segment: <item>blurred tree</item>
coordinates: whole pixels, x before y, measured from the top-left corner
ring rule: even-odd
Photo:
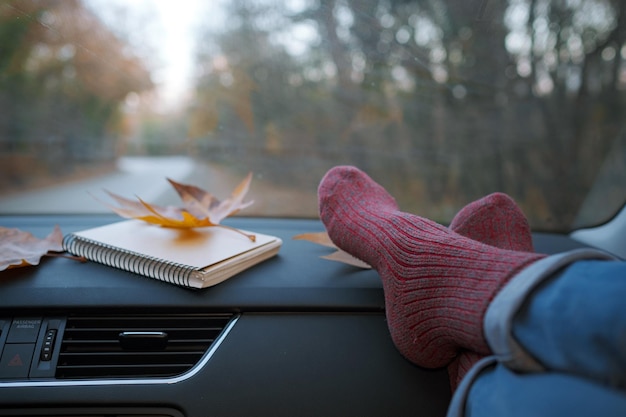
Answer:
[[[74,163],[112,158],[115,144],[113,135],[121,121],[120,106],[131,91],[139,92],[152,88],[149,74],[141,62],[132,56],[125,44],[118,39],[77,0],[9,0],[0,4],[0,135],[0,148],[7,158],[17,158],[17,153],[35,158],[41,168],[49,167],[41,174],[50,175],[71,169]]]
[[[287,52],[285,44],[281,40],[281,32],[289,22],[272,3],[237,0],[229,3],[228,8],[230,26],[226,32],[215,35],[208,27],[200,36],[197,64],[200,74],[197,82],[195,99],[190,110],[189,135],[211,156],[231,155],[247,167],[260,174],[266,173],[279,182],[286,180],[284,172],[289,170],[288,163],[302,161],[301,156],[316,151],[319,147],[319,135],[327,132],[316,132],[315,128],[319,122],[315,115],[328,111],[322,107],[327,104],[325,86],[318,79],[314,82],[307,78],[320,76],[306,73],[305,66]],[[284,167],[277,162],[280,158],[286,163]],[[206,40],[216,38],[214,44]]]
[[[530,92],[523,100],[514,102],[511,108],[517,113],[516,119],[528,127],[510,133],[520,143],[531,141],[533,145],[527,152],[519,153],[515,175],[520,176],[527,172],[533,173],[526,181],[528,190],[536,190],[535,195],[539,193],[549,220],[546,225],[554,224],[561,228],[572,224],[611,148],[623,133],[624,117],[622,102],[624,98],[624,84],[620,82],[624,69],[622,64],[625,41],[624,1],[566,2],[546,2],[533,0],[514,2],[512,6],[528,17],[523,24],[512,22],[512,35],[527,42],[527,47],[511,51],[516,60],[517,73],[514,82]]]
[[[466,202],[494,191],[508,192],[524,207],[534,227],[564,230],[571,225],[610,149],[626,152],[615,144],[624,130],[624,92],[626,88],[626,0],[562,1],[534,0],[484,1],[332,0],[292,3],[276,0],[237,0],[229,3],[227,26],[214,43],[204,42],[198,60],[198,91],[191,115],[190,136],[241,156],[246,148],[256,151],[250,163],[268,162],[263,171],[277,181],[293,182],[313,188],[328,166],[344,162],[361,166],[392,191],[402,207],[445,222]],[[304,26],[312,30],[301,52],[292,51],[290,37]]]

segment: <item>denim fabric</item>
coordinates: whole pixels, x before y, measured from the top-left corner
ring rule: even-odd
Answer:
[[[596,259],[614,259],[609,255],[600,251],[588,249],[581,249],[550,256],[536,262],[524,269],[509,281],[491,302],[484,318],[484,331],[485,337],[490,347],[500,362],[504,363],[511,369],[522,371],[540,371],[545,370],[544,366],[531,355],[523,346],[519,344],[511,330],[515,316],[536,288],[542,283],[552,278],[569,265],[581,260]],[[548,314],[545,312],[538,312],[536,318],[538,322],[542,322],[542,314]],[[572,321],[577,317],[570,317]]]
[[[626,416],[626,263],[607,256],[600,252],[583,250],[551,256],[528,267],[513,278],[491,304],[485,318],[485,335],[495,355],[478,362],[468,373],[455,393],[448,411],[448,417],[479,416]]]
[[[554,372],[528,373],[516,373],[500,363],[484,370],[471,386],[465,407],[465,417],[555,417],[559,416],[576,417],[626,417],[626,395],[621,391],[607,387],[587,379]]]
[[[468,396],[475,380],[480,377],[484,369],[495,366],[497,361],[495,356],[489,356],[480,360],[472,366],[472,367],[463,378],[454,393],[447,412],[447,417],[463,417],[465,414],[465,410]]]
[[[594,379],[601,383],[626,389],[626,262],[586,260],[571,264],[560,274],[541,284],[521,308],[513,321],[513,335],[524,348],[547,369],[573,374]]]

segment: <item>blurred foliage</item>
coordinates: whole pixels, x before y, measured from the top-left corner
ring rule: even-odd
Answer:
[[[188,107],[169,113],[139,112],[140,121],[127,119],[121,110],[125,101],[153,88],[149,72],[139,59],[78,0],[10,0],[0,4],[0,156],[7,164],[3,180],[11,182],[33,155],[45,166],[41,174],[66,170],[73,162],[110,160],[123,153],[154,155],[187,154],[209,163],[225,163],[244,173],[250,170],[277,185],[313,191],[326,170],[336,164],[356,164],[391,191],[403,209],[447,222],[461,206],[492,191],[504,191],[519,201],[535,229],[562,230],[608,218],[626,201],[626,149],[624,128],[626,89],[626,0],[427,0],[235,0],[224,2],[224,27],[205,26],[198,29],[195,88]]]
[[[122,133],[125,128],[119,106],[131,91],[143,91],[152,88],[149,74],[141,62],[130,55],[124,43],[118,39],[78,0],[8,0],[0,4],[0,160],[2,178],[0,186],[21,185],[38,176],[61,176],[77,164],[110,161],[115,157],[115,135]]]
[[[626,200],[626,148],[614,146],[624,135],[626,75],[626,1],[604,0],[590,1],[497,0],[465,1],[347,0],[304,1],[290,11],[289,2],[233,0],[228,9],[228,27],[219,34],[205,27],[197,62],[200,73],[188,134],[204,147],[206,159],[226,154],[277,182],[289,182],[312,188],[330,165],[342,163],[356,164],[388,188],[398,198],[401,208],[447,222],[462,205],[495,190],[510,193],[522,206],[536,229],[566,230],[576,222],[596,221],[609,216]],[[621,180],[621,188],[599,204],[587,204],[588,219],[575,219],[611,148],[619,156],[608,182]],[[293,39],[297,33],[307,33],[304,40]]]

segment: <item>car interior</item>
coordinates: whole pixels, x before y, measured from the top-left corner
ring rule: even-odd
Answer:
[[[400,207],[446,225],[463,205],[491,192],[501,191],[513,196],[528,217],[536,252],[551,254],[592,246],[626,260],[626,137],[624,121],[626,90],[626,4],[614,1],[577,2],[535,1],[264,0],[203,1],[5,0],[0,7],[0,226],[44,238],[58,225],[63,235],[123,220],[102,203],[109,192],[165,206],[181,204],[166,178],[197,185],[224,199],[248,172],[254,173],[248,197],[255,203],[222,221],[225,226],[279,237],[283,243],[278,254],[210,288],[189,289],[99,263],[62,256],[44,256],[39,263],[0,270],[0,416],[445,416],[452,396],[447,369],[424,369],[410,362],[397,351],[387,329],[383,288],[377,271],[325,259],[331,249],[294,236],[325,231],[318,215],[316,187],[327,169],[339,164],[359,166],[393,193]]]

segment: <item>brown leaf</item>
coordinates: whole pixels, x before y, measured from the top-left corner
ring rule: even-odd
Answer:
[[[118,206],[114,206],[105,202],[100,201],[117,214],[125,218],[133,218],[143,220],[149,223],[160,224],[163,218],[177,219],[185,220],[181,209],[176,207],[166,206],[168,207],[160,207],[155,205],[151,205],[138,198],[137,201],[125,198],[105,190],[110,197],[117,202]]]
[[[255,241],[255,236],[246,234],[238,230],[219,224],[223,219],[234,214],[252,204],[252,202],[243,202],[252,178],[252,173],[249,173],[245,179],[238,185],[228,199],[221,201],[208,192],[196,186],[176,182],[171,179],[167,179],[181,197],[183,208],[168,206],[164,207],[146,202],[139,198],[134,201],[105,190],[108,195],[116,202],[117,206],[100,201],[121,217],[141,220],[148,223],[164,227],[181,228],[192,228],[216,226],[231,229],[243,234],[251,240]]]
[[[371,269],[371,266],[337,247],[332,241],[326,232],[315,232],[311,233],[306,233],[297,235],[292,238],[295,240],[303,240],[318,244],[335,250],[336,251],[328,255],[322,256],[322,258],[347,264],[364,269]]]
[[[40,239],[27,232],[14,228],[8,228],[0,227],[0,271],[11,268],[32,265],[38,265],[42,256],[46,255],[49,252],[63,252],[62,242],[63,236],[59,227],[55,226],[54,230],[44,239]]]
[[[196,186],[179,183],[172,180],[168,179],[179,195],[186,210],[193,215],[197,217],[206,217],[214,224],[218,224],[225,218],[234,214],[254,203],[252,201],[244,203],[243,200],[249,188],[252,178],[252,173],[249,173],[246,177],[235,189],[230,197],[223,201],[218,200],[217,198],[208,192]]]
[[[295,240],[304,240],[324,246],[332,248],[337,249],[336,245],[332,241],[326,232],[314,232],[310,233],[306,233],[297,235],[292,238]]]

